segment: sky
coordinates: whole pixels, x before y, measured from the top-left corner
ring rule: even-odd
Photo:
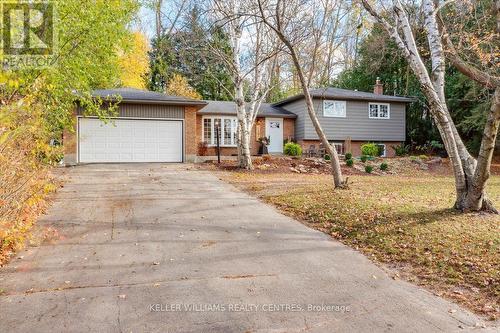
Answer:
[[[133,30],[139,31],[145,34],[148,38],[149,39],[154,36],[155,26],[155,22],[154,13],[149,9],[143,6],[142,6],[139,12],[138,17],[136,21],[133,26]]]

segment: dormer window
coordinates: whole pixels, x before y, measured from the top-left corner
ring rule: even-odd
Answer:
[[[389,119],[390,117],[390,104],[386,103],[369,103],[369,118],[376,119]]]

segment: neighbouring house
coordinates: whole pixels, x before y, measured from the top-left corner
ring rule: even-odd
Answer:
[[[119,101],[116,114],[106,123],[91,115],[87,115],[83,108],[77,106],[75,129],[64,133],[65,161],[68,165],[82,163],[159,162],[198,162],[213,158],[217,153],[217,133],[219,133],[220,154],[225,158],[237,155],[236,142],[236,107],[234,102],[210,101],[195,100],[153,92],[126,88],[93,91],[93,96],[108,101]],[[377,82],[374,93],[370,93],[331,88],[311,90],[317,114],[328,138],[341,154],[350,151],[356,156],[360,154],[360,145],[365,142],[376,142],[385,148],[385,156],[393,156],[394,152],[390,147],[405,142],[405,106],[413,100],[405,97],[382,95],[381,84]],[[252,154],[257,155],[261,144],[258,140],[264,137],[270,138],[269,153],[282,154],[285,141],[297,141],[307,151],[313,146],[319,148],[319,141],[306,109],[304,96],[300,94],[273,104],[262,104],[252,131]]]

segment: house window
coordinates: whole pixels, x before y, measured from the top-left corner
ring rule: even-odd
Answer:
[[[280,127],[280,122],[272,122],[272,120],[269,124],[270,128],[272,129],[276,128],[279,129]]]
[[[339,155],[344,155],[344,144],[341,142],[333,142],[331,143],[336,150]]]
[[[208,143],[209,144],[211,143],[212,133],[212,119],[210,118],[205,118],[203,121],[203,134],[204,142]]]
[[[323,103],[323,116],[326,117],[346,117],[346,101],[325,100]]]
[[[217,139],[216,134],[218,131],[219,137],[219,141],[221,146],[236,146],[237,119],[234,117],[203,117],[203,138],[206,143],[213,146],[217,144]]]
[[[390,105],[386,103],[369,103],[369,118],[382,119],[389,119],[390,117]]]
[[[384,157],[386,157],[386,145],[384,144],[377,144],[377,145],[379,148],[379,156]]]

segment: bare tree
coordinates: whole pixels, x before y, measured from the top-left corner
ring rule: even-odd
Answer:
[[[154,15],[155,25],[155,33],[158,40],[167,34],[167,36],[171,34],[177,26],[180,19],[186,8],[194,2],[190,0],[172,0],[168,1],[168,10],[166,10],[164,4],[165,4],[164,0],[144,0],[143,4],[148,8],[153,11]]]
[[[260,18],[264,23],[274,31],[286,48],[294,66],[303,93],[306,101],[307,111],[319,138],[327,150],[331,158],[332,171],[335,188],[342,188],[347,185],[343,178],[338,154],[336,150],[329,142],[319,122],[311,95],[309,91],[310,85],[317,71],[317,61],[320,51],[324,46],[326,31],[338,22],[332,21],[339,17],[332,14],[340,3],[333,0],[311,0],[307,1],[299,0],[257,0]],[[307,62],[303,59],[302,54],[307,54],[309,58]],[[311,47],[310,39],[313,41],[311,51],[304,47]],[[330,33],[332,39],[334,34]]]
[[[155,0],[154,3],[155,18],[156,32],[156,38],[159,40],[162,36],[163,32],[162,19],[162,6],[163,0]]]
[[[393,0],[391,8],[385,10],[383,14],[377,10],[370,0],[361,0],[364,7],[383,27],[401,50],[420,83],[423,92],[430,105],[430,109],[451,161],[455,178],[456,198],[455,208],[464,211],[475,210],[473,211],[484,210],[498,213],[487,196],[485,189],[489,171],[489,162],[493,153],[493,149],[489,149],[491,142],[495,142],[498,129],[498,110],[493,107],[490,115],[491,121],[486,122],[483,138],[481,152],[478,159],[473,158],[466,148],[453,121],[447,105],[444,91],[445,85],[445,53],[440,29],[438,24],[437,13],[439,8],[433,0],[422,0],[422,14],[424,19],[423,23],[427,32],[427,41],[430,49],[431,69],[428,70],[422,58],[421,52],[417,45],[408,14],[401,0]]]
[[[253,13],[255,9],[250,1],[228,0],[214,0],[211,4],[212,13],[215,17],[216,26],[223,29],[230,39],[231,53],[224,52],[216,47],[210,47],[209,50],[225,62],[231,72],[235,89],[232,95],[236,106],[238,123],[237,128],[238,163],[240,168],[249,169],[253,168],[251,156],[251,134],[258,112],[270,89],[272,72],[269,67],[271,60],[279,51],[277,44],[274,39],[275,37],[263,23],[259,21]]]

